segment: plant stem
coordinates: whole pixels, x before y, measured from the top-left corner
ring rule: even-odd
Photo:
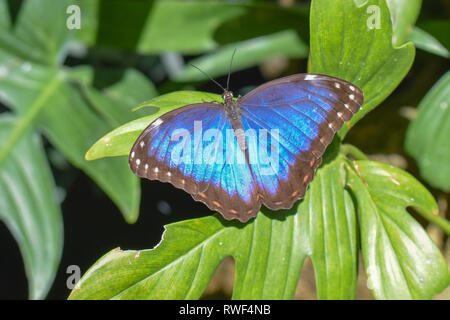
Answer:
[[[357,160],[369,160],[369,158],[360,150],[356,147],[350,144],[342,144],[340,148],[342,154],[343,154],[346,156],[350,156],[356,159]]]
[[[55,75],[50,81],[37,98],[33,102],[28,110],[23,117],[19,118],[16,122],[16,124],[12,130],[4,145],[0,150],[0,167],[1,167],[13,148],[20,139],[24,133],[31,125],[34,120],[44,106],[46,101],[54,92],[58,86],[60,82],[59,76]]]
[[[450,236],[450,221],[449,221],[443,217],[428,212],[424,210],[417,210],[425,219],[441,228],[446,234],[448,236]]]

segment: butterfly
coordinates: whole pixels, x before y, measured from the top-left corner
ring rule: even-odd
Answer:
[[[226,220],[237,219],[244,223],[257,215],[262,204],[272,210],[289,209],[298,200],[303,198],[309,184],[322,160],[322,156],[336,133],[360,108],[364,99],[362,90],[350,82],[330,76],[318,74],[296,74],[268,82],[254,89],[242,97],[234,98],[231,91],[224,89],[223,98],[225,103],[207,102],[187,105],[166,113],[149,124],[136,140],[129,154],[129,164],[132,171],[140,177],[167,182],[186,191],[196,200],[205,203],[211,210],[220,212]]]

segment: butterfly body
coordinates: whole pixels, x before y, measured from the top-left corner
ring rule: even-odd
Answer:
[[[321,157],[337,130],[358,111],[363,101],[362,91],[347,81],[329,76],[312,74],[298,74],[269,82],[256,88],[243,97],[235,100],[232,93],[226,89],[223,95],[224,103],[202,103],[185,106],[167,113],[151,123],[137,139],[130,152],[129,163],[133,172],[142,177],[171,183],[191,194],[195,200],[203,202],[212,210],[218,211],[227,219],[238,219],[243,222],[247,221],[258,213],[262,204],[273,210],[291,208],[294,202],[304,197],[307,188],[321,162]]]
[[[227,90],[225,90],[223,95],[224,103],[224,107],[227,117],[231,120],[238,120],[240,117],[240,107],[238,102],[234,100],[234,97],[232,92]]]

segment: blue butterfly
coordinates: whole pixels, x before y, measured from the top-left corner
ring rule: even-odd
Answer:
[[[316,74],[297,74],[265,83],[236,100],[231,91],[224,89],[224,104],[211,102],[187,105],[167,113],[150,123],[134,143],[129,156],[129,166],[134,173],[147,179],[167,182],[190,193],[195,200],[203,202],[212,210],[220,212],[225,219],[238,219],[242,222],[246,222],[258,213],[262,204],[273,210],[292,208],[295,201],[304,198],[306,190],[322,160],[322,156],[335,134],[360,108],[363,103],[363,91],[351,83],[331,76]]]

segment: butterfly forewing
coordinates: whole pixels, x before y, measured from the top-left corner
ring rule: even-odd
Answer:
[[[193,121],[197,119],[202,123],[208,122],[215,126],[220,127],[223,120],[223,112],[221,106],[217,104],[207,103],[186,106],[167,113],[153,121],[143,132],[137,139],[132,148],[129,157],[129,164],[132,171],[142,177],[152,180],[159,180],[163,182],[169,182],[179,188],[181,188],[190,193],[197,193],[202,180],[198,177],[201,175],[200,168],[207,172],[211,167],[206,165],[194,170],[192,163],[198,162],[195,158],[196,154],[194,145],[195,141],[194,136],[198,125]]]
[[[311,160],[319,158],[333,138],[336,131],[358,111],[363,102],[363,93],[358,87],[344,80],[329,76],[313,74],[298,74],[269,82],[251,91],[240,100],[244,116],[263,119],[270,122],[269,127],[279,127],[283,132],[283,137],[290,140],[290,144],[296,144],[300,146],[299,158],[303,160]],[[291,125],[291,130],[285,130],[282,126]],[[285,119],[283,123],[280,119]]]
[[[256,191],[249,167],[245,160],[245,156],[239,148],[231,123],[227,118],[222,105],[210,103],[203,103],[183,107],[165,114],[151,123],[138,138],[132,147],[129,157],[129,164],[132,171],[138,175],[148,179],[169,182],[191,194],[193,198],[206,204],[210,209],[219,211],[228,219],[237,218],[245,222],[259,211],[260,203],[253,201],[256,197]]]

